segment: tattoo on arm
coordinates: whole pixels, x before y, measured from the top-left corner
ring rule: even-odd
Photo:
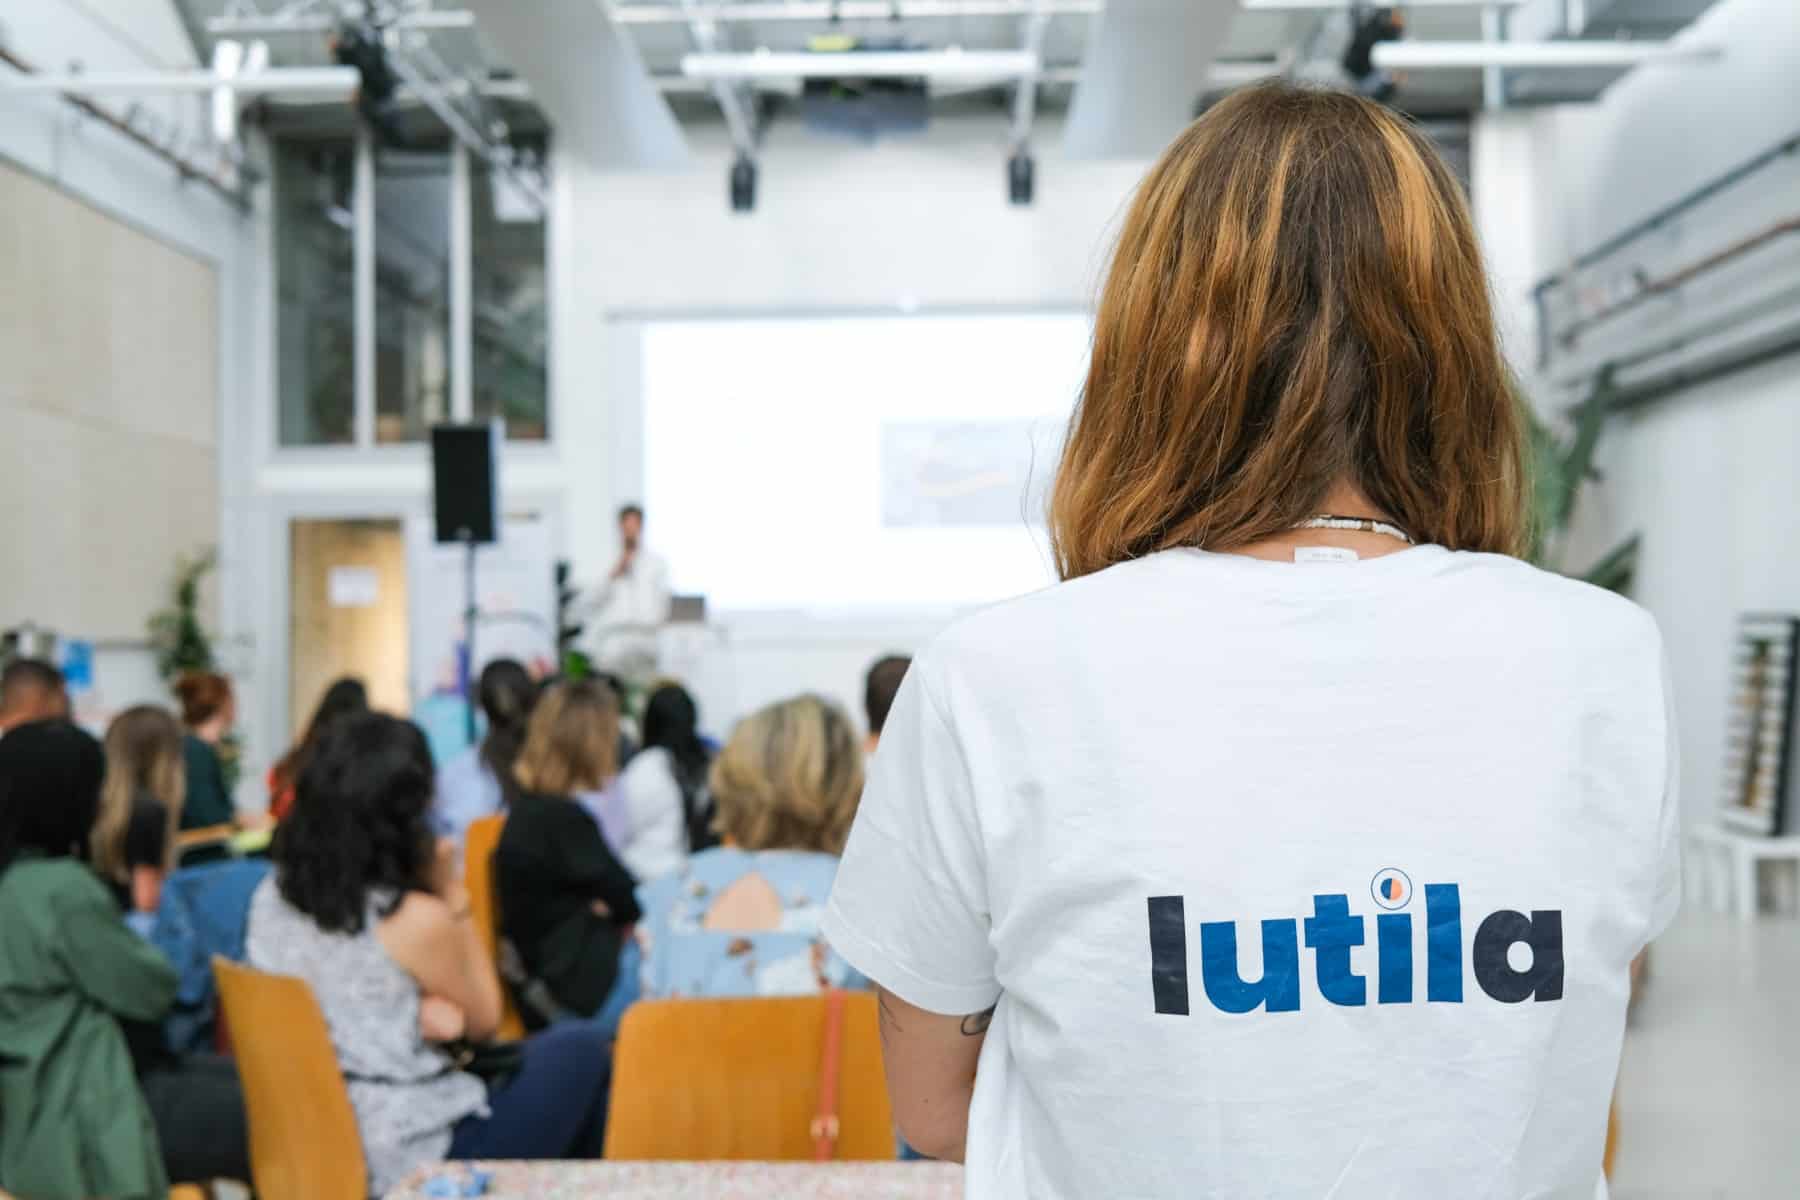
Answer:
[[[963,1035],[971,1037],[983,1035],[989,1030],[997,1004],[981,1012],[964,1016],[961,1023],[961,1031]]]
[[[897,1032],[903,1032],[903,1028],[885,991],[879,991],[878,996],[879,1019],[878,1029],[884,1044],[890,1028]]]

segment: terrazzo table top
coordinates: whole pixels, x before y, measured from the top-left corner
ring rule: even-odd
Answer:
[[[954,1200],[962,1194],[963,1171],[960,1165],[916,1162],[827,1164],[731,1162],[687,1163],[643,1162],[506,1162],[466,1164],[441,1164],[419,1171],[388,1195],[388,1200],[436,1200],[471,1195],[503,1200],[572,1200],[577,1197],[604,1197],[610,1200],[775,1200]],[[474,1174],[487,1174],[486,1189],[459,1186]]]

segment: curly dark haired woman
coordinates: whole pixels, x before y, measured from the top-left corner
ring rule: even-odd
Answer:
[[[457,1069],[444,1041],[486,1041],[497,1028],[501,1007],[500,983],[469,918],[469,899],[457,873],[453,843],[434,840],[429,822],[435,772],[423,734],[409,722],[374,713],[345,718],[329,727],[301,769],[293,811],[276,833],[274,873],[252,900],[247,956],[255,967],[305,978],[324,1011],[356,1111],[374,1191],[384,1191],[420,1164],[444,1158],[568,1158],[594,1153],[602,1131],[608,1067],[604,1044],[583,1028],[560,1029],[526,1041],[519,1071],[491,1092],[478,1077]]]

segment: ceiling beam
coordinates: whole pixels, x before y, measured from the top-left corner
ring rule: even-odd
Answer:
[[[207,92],[223,87],[239,94],[326,94],[345,97],[356,87],[360,77],[354,67],[295,68],[270,68],[259,72],[225,76],[206,70],[73,71],[0,75],[0,89],[18,91],[60,91],[81,94],[148,92],[154,93]]]
[[[306,34],[326,34],[338,29],[344,22],[338,15],[327,13],[295,13],[287,15],[226,15],[210,18],[205,23],[206,32],[215,37],[261,37]],[[382,27],[409,31],[424,32],[471,29],[476,26],[475,14],[465,10],[428,10],[400,15]]]
[[[1240,0],[1244,11],[1297,11],[1326,12],[1351,9],[1360,3],[1367,7],[1372,6],[1372,0]],[[1402,0],[1394,6],[1409,9],[1506,8],[1518,7],[1529,0]]]
[[[1588,40],[1544,42],[1490,42],[1402,41],[1381,43],[1373,48],[1373,62],[1377,67],[1402,71],[1463,70],[1493,67],[1511,69],[1540,69],[1627,68],[1650,62],[1695,62],[1721,58],[1721,51],[1714,46],[1675,45],[1668,42]]]
[[[756,148],[756,132],[738,81],[730,78],[709,77],[709,89],[719,107],[735,149],[740,158],[754,162]],[[718,54],[720,49],[717,23],[705,14],[697,0],[681,0],[681,7],[687,18],[687,24],[695,50],[702,54]]]
[[[792,3],[698,3],[694,5],[706,18],[721,23],[853,20],[892,20],[897,13],[903,19],[1030,16],[1038,6],[1031,0],[897,0],[796,0]],[[623,25],[686,23],[685,5],[677,3],[614,3],[610,10],[614,20]],[[1092,15],[1104,10],[1103,0],[1042,0],[1042,9],[1050,15]]]
[[[1026,51],[982,51],[936,50],[932,51],[883,51],[828,53],[740,53],[688,54],[681,61],[682,73],[691,78],[711,80],[785,78],[871,78],[920,77],[930,79],[980,77],[996,79],[1035,78],[1041,71],[1041,57]]]
[[[1011,126],[1009,140],[1014,151],[1022,153],[1027,151],[1036,109],[1040,78],[1035,75],[1028,78],[1021,78],[1016,85],[1013,101]],[[1042,0],[1037,0],[1033,11],[1024,20],[1022,51],[1040,60],[1040,68],[1045,37],[1051,19]]]
[[[1075,89],[1065,127],[1064,152],[1071,158],[1153,158],[1193,117],[1195,100],[1208,85],[1213,65],[1239,12],[1239,0],[1109,0],[1101,17],[1094,22],[1080,81]]]
[[[555,129],[558,155],[567,153],[592,169],[675,168],[690,161],[685,135],[650,77],[635,41],[611,19],[597,0],[467,0],[468,8],[475,13],[481,34],[529,86],[533,102]]]

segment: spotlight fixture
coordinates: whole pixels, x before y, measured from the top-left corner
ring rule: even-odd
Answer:
[[[1018,150],[1007,161],[1007,177],[1009,201],[1014,206],[1028,206],[1033,203],[1035,180],[1035,159],[1023,150]]]
[[[1352,10],[1353,33],[1342,59],[1342,66],[1354,89],[1361,94],[1382,103],[1390,102],[1397,89],[1397,81],[1393,74],[1373,65],[1373,48],[1380,43],[1402,40],[1405,30],[1405,17],[1399,9],[1385,6],[1366,9],[1359,5]]]
[[[758,172],[757,164],[746,155],[739,154],[731,167],[729,174],[729,191],[731,208],[733,212],[746,213],[753,211],[755,207]]]
[[[358,112],[374,131],[383,145],[404,146],[407,140],[394,96],[400,81],[389,62],[381,31],[374,24],[353,22],[342,25],[328,42],[334,59],[339,64],[355,68],[359,74],[359,84],[353,97],[353,103]]]

